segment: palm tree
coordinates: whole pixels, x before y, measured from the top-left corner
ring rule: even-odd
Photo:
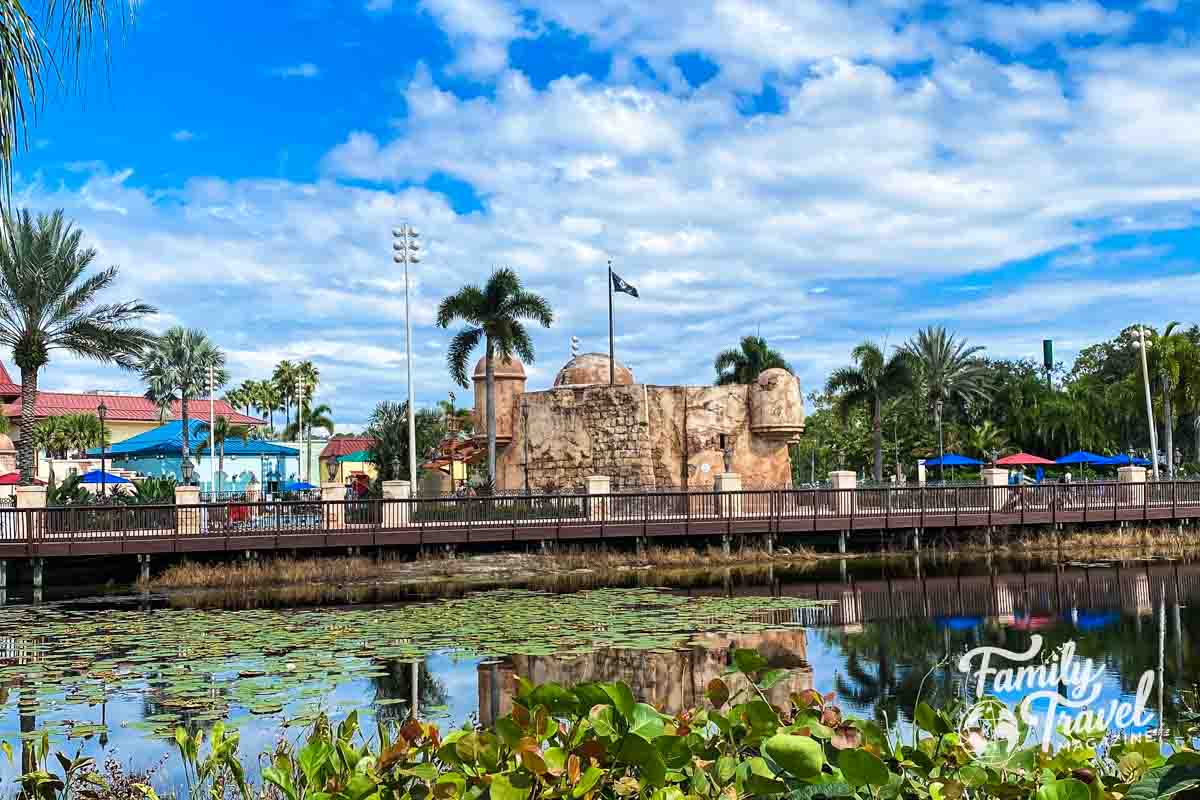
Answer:
[[[304,388],[305,402],[310,401],[315,395],[320,379],[320,373],[318,368],[309,360],[304,360],[295,366],[297,392],[301,383],[303,383]]]
[[[791,367],[779,352],[769,347],[764,338],[757,336],[746,336],[741,339],[740,349],[728,349],[718,354],[714,361],[714,367],[717,374],[716,385],[749,384],[755,381],[761,372],[773,368],[780,368],[792,372]]]
[[[45,76],[49,73],[52,85],[60,82],[63,76],[79,77],[78,67],[101,42],[107,55],[107,33],[110,21],[109,10],[114,4],[105,0],[64,0],[39,4],[42,25],[26,11],[27,3],[22,0],[3,0],[3,78],[0,82],[0,171],[5,194],[11,185],[11,166],[15,153],[27,140],[27,116],[36,116],[45,98],[53,92],[45,86]],[[117,1],[114,15],[125,25],[127,12],[137,4]]]
[[[0,234],[0,345],[10,349],[22,376],[21,415],[18,461],[22,484],[29,485],[33,478],[33,434],[38,386],[38,371],[49,363],[51,350],[59,350],[128,368],[135,365],[141,350],[154,339],[151,333],[133,324],[156,309],[137,300],[120,303],[96,303],[100,295],[115,283],[119,271],[113,265],[87,277],[83,275],[98,255],[94,249],[81,247],[82,233],[66,221],[62,211],[34,218],[26,211],[11,213],[6,210],[0,214],[3,230]],[[4,153],[9,144],[0,144],[0,158]],[[0,136],[5,126],[0,122]]]
[[[1174,473],[1174,420],[1172,400],[1174,390],[1179,384],[1182,372],[1188,359],[1188,351],[1193,345],[1180,328],[1180,322],[1170,322],[1148,351],[1150,371],[1157,374],[1162,393],[1162,405],[1164,421],[1164,446],[1167,463],[1167,474],[1170,478]]]
[[[438,409],[447,422],[448,428],[450,420],[454,420],[455,424],[456,430],[460,432],[471,432],[473,424],[473,415],[471,409],[467,408],[459,408],[455,406],[453,402],[448,399],[438,401]]]
[[[844,425],[854,407],[867,407],[872,414],[872,425],[874,449],[873,480],[882,482],[883,450],[883,433],[882,418],[883,406],[886,401],[911,388],[914,380],[914,367],[912,355],[903,349],[894,352],[891,358],[886,358],[882,349],[875,343],[868,341],[855,346],[851,356],[858,366],[841,368],[832,374],[827,383],[826,392],[837,395],[835,407]],[[746,339],[742,348],[746,350]]]
[[[69,448],[79,453],[85,453],[89,449],[101,446],[102,438],[107,445],[107,432],[96,414],[71,414],[58,418],[66,433]]]
[[[446,329],[454,320],[461,320],[469,326],[454,336],[447,354],[447,363],[453,379],[464,388],[469,387],[468,358],[482,340],[485,344],[485,393],[488,445],[488,475],[493,484],[496,476],[495,360],[497,356],[506,361],[512,358],[514,352],[527,364],[532,364],[535,358],[533,344],[522,320],[531,320],[547,328],[553,323],[553,313],[546,299],[524,289],[514,270],[503,268],[493,272],[483,289],[470,284],[443,300],[438,308],[437,325]]]
[[[939,456],[944,455],[943,418],[946,405],[957,402],[962,405],[987,399],[989,392],[987,366],[976,356],[985,349],[981,346],[969,346],[965,339],[958,339],[941,326],[930,326],[916,334],[904,347],[916,360],[918,366],[919,386],[926,407],[933,412],[939,440]]]
[[[297,441],[302,439],[314,429],[317,428],[326,430],[329,435],[333,435],[335,424],[331,417],[332,411],[330,406],[323,403],[310,407],[306,401],[303,405],[303,414],[298,416],[283,432],[283,439],[287,441]],[[303,429],[300,423],[301,415],[303,419]]]
[[[272,374],[272,380],[278,390],[285,414],[285,429],[290,423],[291,400],[297,391],[297,374],[296,367],[287,359],[279,361]]]
[[[198,398],[208,387],[210,368],[217,388],[229,381],[223,352],[200,330],[176,326],[169,329],[145,350],[139,366],[142,376],[148,387],[146,394],[148,398],[161,404],[179,400],[182,424],[181,449],[181,460],[187,462],[189,455],[189,420],[188,403],[190,399]]]
[[[259,413],[267,415],[270,429],[274,430],[273,414],[281,408],[280,392],[274,382],[269,380],[251,382],[253,386],[252,397],[252,403]]]
[[[217,447],[218,467],[217,472],[218,480],[223,479],[224,472],[225,442],[230,439],[240,439],[246,443],[250,436],[250,428],[246,426],[233,424],[223,415],[218,415],[215,420],[211,436],[197,446],[197,453],[208,449],[211,457],[213,447]],[[222,489],[218,482],[217,491]]]
[[[986,461],[995,453],[999,453],[1009,446],[1005,433],[990,420],[985,420],[980,424],[973,427],[967,433],[967,449],[974,455]]]

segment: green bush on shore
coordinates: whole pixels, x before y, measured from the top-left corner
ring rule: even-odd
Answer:
[[[1123,739],[1100,749],[1106,732],[1067,733],[1054,751],[1019,743],[1001,752],[987,739],[1000,715],[983,715],[980,727],[959,731],[956,713],[919,704],[910,741],[870,720],[844,719],[832,696],[809,690],[792,695],[789,709],[771,705],[766,692],[786,677],[788,670],[774,669],[754,650],[735,650],[727,675],[708,684],[705,705],[669,716],[635,698],[628,686],[620,683],[584,683],[571,688],[552,683],[534,686],[520,679],[511,713],[497,721],[493,729],[465,726],[443,736],[435,724],[410,719],[402,724],[378,723],[372,735],[360,730],[356,713],[336,726],[321,716],[302,741],[259,756],[262,785],[251,787],[238,756],[238,734],[217,723],[208,737],[179,728],[175,738],[192,798],[263,797],[275,800],[605,800],[739,800],[743,798],[865,798],[1090,800],[1167,798],[1200,789],[1200,753],[1193,748],[1196,729],[1176,730],[1165,748],[1151,740]],[[20,779],[22,796],[44,800],[158,800],[148,783],[102,777],[91,759],[56,756],[52,766],[47,739],[34,746],[35,768]]]

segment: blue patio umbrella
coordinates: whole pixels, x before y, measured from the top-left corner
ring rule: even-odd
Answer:
[[[1055,464],[1066,465],[1084,465],[1088,464],[1097,465],[1104,465],[1110,463],[1107,457],[1080,450],[1061,457],[1055,460]]]
[[[320,488],[312,484],[304,481],[293,481],[284,484],[281,488],[282,491],[288,492],[313,490],[318,488]]]
[[[99,470],[91,470],[80,477],[79,482],[85,484],[128,484],[132,482],[125,478],[106,472]]]
[[[1078,612],[1073,625],[1079,630],[1099,630],[1119,623],[1121,617],[1117,612],[1085,610]]]
[[[926,460],[926,466],[976,466],[984,464],[980,460],[952,453],[948,453],[941,457]]]
[[[1104,465],[1119,466],[1128,466],[1132,465],[1143,466],[1151,466],[1151,460],[1136,456],[1130,457],[1127,453],[1115,456],[1109,457],[1104,460]]]

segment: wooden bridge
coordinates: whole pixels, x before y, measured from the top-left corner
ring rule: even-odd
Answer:
[[[574,542],[633,539],[903,530],[960,530],[1047,526],[1068,523],[1150,523],[1200,519],[1200,480],[1144,483],[1084,483],[1023,486],[973,486],[755,490],[734,492],[658,492],[391,499],[216,503],[212,504],[0,509],[0,559],[371,547],[416,547],[524,542]]]

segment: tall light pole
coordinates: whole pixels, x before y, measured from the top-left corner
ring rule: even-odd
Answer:
[[[301,471],[301,480],[307,482],[308,480],[310,453],[307,446],[307,439],[305,434],[304,419],[304,412],[306,385],[304,375],[300,374],[298,377],[299,433],[301,441],[305,445],[304,450],[304,461]]]
[[[944,402],[939,398],[934,405],[935,418],[937,426],[938,441],[939,447],[939,469],[940,479],[944,484],[944,454],[943,421]]]
[[[210,462],[210,474],[213,479],[210,483],[210,491],[220,492],[221,488],[217,483],[216,472],[215,433],[215,399],[216,385],[214,365],[210,364],[208,369],[210,425],[208,438]],[[183,435],[188,437],[188,432],[184,430]]]
[[[100,435],[101,441],[100,445],[101,475],[101,496],[106,497],[106,467],[105,462],[106,440],[106,424],[107,407],[102,399],[97,408],[97,414],[100,424]]]
[[[415,397],[412,374],[412,331],[409,294],[409,264],[420,263],[417,254],[419,247],[417,241],[419,235],[409,224],[405,223],[392,230],[393,240],[394,262],[404,264],[406,341],[406,363],[408,390],[408,446],[410,481],[410,490],[414,496],[417,492],[415,418]]]
[[[1149,343],[1142,326],[1139,324],[1137,331],[1137,345],[1140,352],[1140,357],[1143,375],[1145,398],[1151,448],[1152,473],[1155,480],[1159,478],[1158,452],[1157,435],[1153,415],[1151,392],[1148,374],[1147,351]]]

